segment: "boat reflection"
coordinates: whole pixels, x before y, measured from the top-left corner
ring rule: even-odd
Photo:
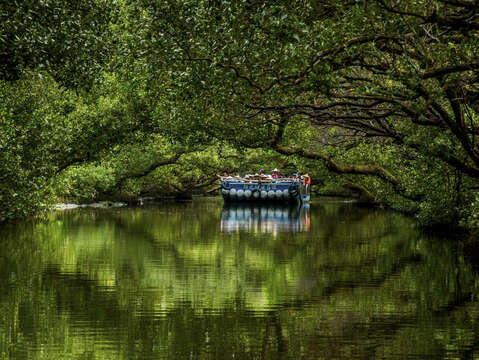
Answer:
[[[288,206],[276,204],[227,203],[226,203],[225,203],[221,213],[220,232],[233,232],[246,231],[254,233],[271,233],[275,235],[279,232],[305,232],[310,230],[310,220],[309,205],[297,206]]]

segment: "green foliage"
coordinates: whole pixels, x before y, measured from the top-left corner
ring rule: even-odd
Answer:
[[[213,175],[226,171],[255,172],[260,168],[279,168],[284,172],[310,172],[314,184],[329,187],[355,184],[368,190],[378,203],[413,213],[426,225],[448,222],[472,224],[476,213],[473,200],[479,174],[479,150],[476,145],[478,123],[477,52],[478,40],[476,18],[456,16],[464,10],[460,3],[398,1],[393,10],[387,1],[277,1],[273,2],[196,0],[190,1],[76,1],[67,5],[56,0],[18,2],[0,6],[0,72],[2,77],[1,140],[4,162],[2,219],[35,213],[46,203],[53,185],[57,196],[80,201],[110,196],[133,197],[151,192],[165,194],[200,192],[213,187]],[[183,154],[166,167],[154,165],[176,154]],[[14,193],[21,201],[14,205]]]
[[[67,2],[56,0],[46,0],[42,1],[30,0],[3,1],[0,7],[0,79],[13,80],[20,78],[24,69],[45,70],[51,71],[57,80],[69,85],[82,86],[92,82],[96,77],[100,68],[110,54],[112,46],[110,30],[110,21],[114,20],[114,1],[108,0],[75,0]]]
[[[54,175],[56,163],[68,144],[62,135],[65,117],[62,113],[69,111],[70,102],[50,78],[45,77],[42,79],[37,76],[29,76],[13,84],[5,82],[0,83],[0,101],[1,105],[0,134],[0,221],[35,214],[44,207],[48,199],[50,178]]]
[[[175,80],[170,86],[168,108],[177,115],[176,121],[167,121],[173,129],[206,132],[241,147],[263,148],[285,146],[295,149],[313,150],[322,154],[322,163],[290,158],[303,171],[314,172],[320,183],[359,183],[373,193],[378,203],[415,213],[423,224],[454,222],[470,211],[470,188],[478,177],[478,156],[470,130],[478,125],[474,106],[453,103],[462,95],[448,92],[449,86],[478,93],[471,73],[447,70],[457,65],[450,59],[460,59],[465,65],[476,60],[477,37],[455,31],[461,27],[474,34],[475,24],[463,23],[454,14],[460,5],[443,3],[433,6],[428,2],[399,2],[392,11],[385,2],[288,2],[222,2],[220,6],[207,0],[181,2],[146,0],[131,8],[129,16],[142,30],[143,41],[140,46],[150,73],[168,72]],[[394,181],[385,182],[377,172],[363,172],[366,176],[353,175],[324,161],[329,158],[343,166],[370,165],[369,169],[385,169],[394,176]],[[458,171],[467,177],[459,187],[452,180]],[[435,77],[434,70],[446,68],[447,77]],[[326,174],[329,168],[343,174],[339,177]],[[461,125],[462,115],[470,120],[470,125]],[[443,29],[431,29],[435,26],[451,29],[451,35]],[[471,166],[475,175],[465,174]],[[424,14],[437,14],[442,20]],[[282,129],[280,140],[273,141]],[[432,22],[424,27],[420,21]],[[431,76],[422,76],[429,69]],[[398,14],[394,11],[407,13],[415,15]],[[184,122],[183,114],[191,121]]]
[[[4,81],[0,83],[1,120],[0,127],[0,221],[33,215],[47,207],[52,201],[52,188],[59,189],[65,184],[62,180],[57,185],[58,173],[73,164],[90,163],[108,155],[109,151],[117,145],[123,143],[127,144],[142,141],[145,137],[145,132],[152,128],[151,122],[145,120],[144,115],[138,108],[137,101],[125,101],[128,96],[130,89],[123,87],[113,78],[109,77],[100,85],[87,94],[78,94],[61,86],[45,73],[30,72],[23,75],[21,79],[14,81]],[[111,174],[88,169],[89,164],[86,169],[78,169],[71,184],[66,185],[65,194],[80,199],[91,199],[97,196],[90,193],[93,189],[100,189],[111,186]],[[86,179],[86,173],[92,175],[92,179]],[[73,190],[74,184],[79,187]]]
[[[116,184],[113,169],[105,166],[94,164],[87,165],[71,168],[68,173],[60,177],[55,183],[55,192],[56,196],[60,202],[73,202],[88,203],[99,199],[100,195],[107,191]]]

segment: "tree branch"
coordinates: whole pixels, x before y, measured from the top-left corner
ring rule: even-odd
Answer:
[[[425,72],[422,76],[423,79],[436,78],[442,77],[442,76],[453,73],[466,71],[477,70],[479,69],[479,62],[472,62],[474,63],[463,64],[436,69],[431,69]]]
[[[148,168],[138,173],[124,175],[117,179],[116,183],[116,187],[121,187],[126,180],[134,178],[140,178],[146,176],[159,167],[176,163],[182,155],[186,153],[186,151],[180,151],[174,155],[169,158],[159,160],[150,165]]]

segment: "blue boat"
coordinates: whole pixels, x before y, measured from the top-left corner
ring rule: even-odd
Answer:
[[[290,203],[298,203],[302,204],[310,201],[310,195],[308,189],[302,182],[297,179],[286,178],[282,178],[270,181],[260,180],[253,180],[238,178],[229,178],[222,178],[221,185],[221,194],[226,202],[267,202]]]

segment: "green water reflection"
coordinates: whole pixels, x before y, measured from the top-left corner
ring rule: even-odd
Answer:
[[[19,224],[2,229],[0,235],[0,359],[149,359],[167,358],[188,359],[272,359],[471,358],[479,356],[479,279],[475,265],[459,243],[421,235],[410,220],[393,213],[359,208],[350,203],[323,200],[306,209],[267,207],[224,207],[220,199],[207,199],[184,203],[170,203],[140,208],[81,210],[53,213],[48,222]]]

